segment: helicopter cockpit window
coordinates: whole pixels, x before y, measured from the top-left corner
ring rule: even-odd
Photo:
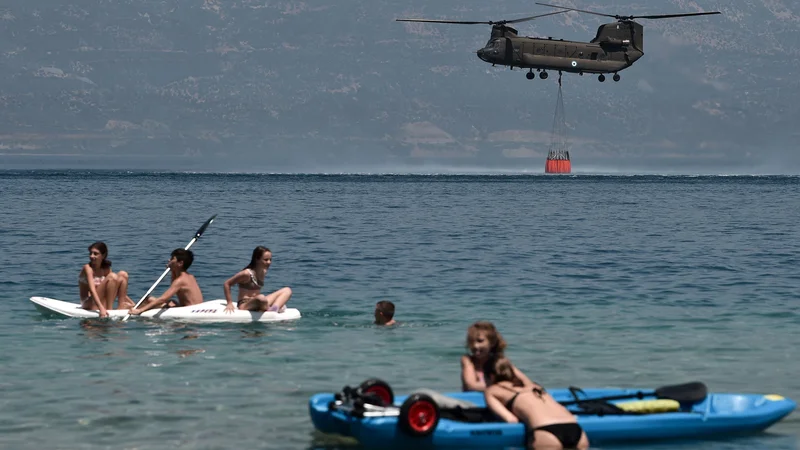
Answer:
[[[494,55],[499,55],[503,47],[503,43],[501,39],[496,39],[494,40],[488,41],[484,49],[485,51],[490,52]]]

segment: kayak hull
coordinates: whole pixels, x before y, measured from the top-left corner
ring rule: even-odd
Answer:
[[[294,320],[301,318],[299,310],[292,308],[287,308],[282,312],[257,312],[237,310],[231,313],[225,312],[226,300],[210,300],[197,305],[148,310],[137,316],[130,316],[136,318],[156,320],[171,320],[189,322],[208,323],[231,322],[239,323],[260,322],[278,322]],[[49,317],[70,318],[83,318],[88,319],[99,318],[99,312],[95,310],[85,310],[78,304],[45,297],[31,297],[30,300],[41,314]],[[109,319],[120,319],[127,315],[128,310],[108,310]]]
[[[578,414],[577,419],[592,444],[701,438],[728,437],[732,435],[761,432],[791,413],[797,407],[794,401],[776,395],[709,393],[704,400],[691,405],[682,405],[679,411],[644,414],[616,415],[611,414],[599,415]],[[371,448],[500,448],[525,446],[525,425],[493,421],[473,423],[441,418],[432,433],[426,436],[413,436],[398,427],[398,416],[359,417],[346,410],[329,407],[336,399],[334,393],[319,393],[309,399],[309,411],[315,428],[324,433],[354,437],[361,445]],[[483,394],[479,392],[457,392],[443,394],[453,399],[470,402],[477,408],[486,408]],[[584,389],[587,398],[634,394],[640,391],[635,389]],[[558,402],[573,400],[568,389],[548,390]],[[394,410],[399,408],[408,396],[396,396],[393,403]]]

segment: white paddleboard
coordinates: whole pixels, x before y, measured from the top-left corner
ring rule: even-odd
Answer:
[[[147,310],[140,315],[132,315],[131,318],[137,318],[159,320],[169,320],[212,323],[237,322],[241,323],[252,322],[276,322],[299,319],[301,315],[298,309],[292,308],[287,308],[282,312],[259,312],[236,310],[231,313],[225,313],[226,299],[209,300],[198,305]],[[30,299],[42,314],[50,316],[73,318],[99,318],[99,312],[95,310],[84,310],[79,304],[43,297],[31,297]],[[109,318],[116,319],[121,319],[127,314],[129,310],[108,310]]]

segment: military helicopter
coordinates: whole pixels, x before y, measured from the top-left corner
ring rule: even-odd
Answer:
[[[534,68],[542,79],[548,78],[547,70],[554,70],[580,74],[588,73],[599,74],[598,81],[605,82],[605,73],[612,73],[615,82],[620,80],[619,71],[629,67],[643,56],[643,26],[633,19],[660,19],[719,14],[719,11],[709,12],[632,16],[622,16],[541,3],[536,4],[561,9],[561,11],[512,20],[490,21],[461,21],[418,19],[395,19],[402,22],[416,22],[458,24],[487,24],[492,26],[491,36],[485,46],[477,51],[477,56],[486,63],[529,69],[526,78],[535,79]],[[618,22],[605,24],[598,27],[596,37],[589,42],[569,41],[561,39],[528,37],[518,36],[518,31],[507,25],[572,11],[614,18]]]

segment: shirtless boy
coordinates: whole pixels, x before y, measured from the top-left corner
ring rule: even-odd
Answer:
[[[193,261],[193,253],[189,250],[179,248],[173,251],[167,266],[170,269],[172,281],[170,286],[162,296],[158,297],[149,296],[139,308],[129,310],[129,314],[136,315],[153,308],[162,307],[188,306],[198,304],[203,302],[203,297],[200,289],[194,276],[187,272]],[[178,301],[177,302],[171,298],[176,295]]]
[[[396,324],[396,321],[393,319],[395,311],[395,305],[391,302],[387,300],[377,302],[374,313],[375,321],[375,325],[391,326]]]

